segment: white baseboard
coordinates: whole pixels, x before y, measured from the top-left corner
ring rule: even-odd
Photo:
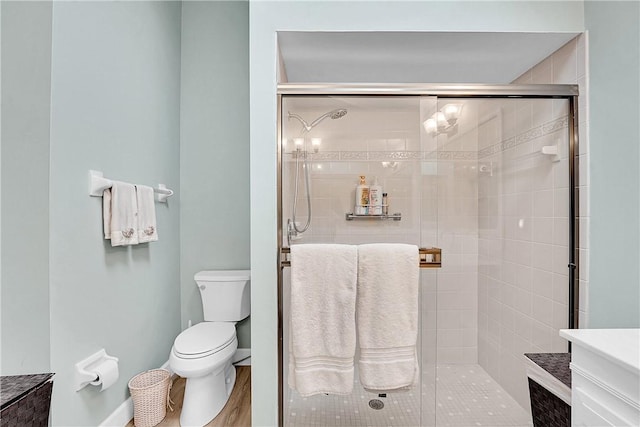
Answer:
[[[110,415],[98,426],[101,427],[125,427],[133,418],[133,402],[130,396]],[[231,362],[238,366],[251,366],[251,348],[238,348]],[[176,375],[169,366],[169,361],[166,361],[160,368],[168,370],[171,374],[173,379]]]
[[[133,418],[134,411],[133,408],[133,402],[130,396],[110,415],[98,426],[101,427],[123,427],[127,425]],[[160,367],[169,371],[173,376],[175,375],[169,366],[169,361],[167,361]]]
[[[251,348],[238,348],[235,353],[232,359],[232,363],[237,366],[251,366]]]
[[[102,427],[122,427],[126,426],[133,417],[133,402],[130,396],[127,400],[126,400],[109,416],[98,426]]]

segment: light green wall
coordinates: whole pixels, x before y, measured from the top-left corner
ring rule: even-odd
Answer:
[[[1,345],[2,361],[0,372],[5,375],[35,372],[46,372],[50,370],[49,333],[49,148],[51,29],[52,4],[48,2],[3,2],[0,6],[2,12],[1,31],[2,92],[1,103],[2,126],[1,130],[2,148],[1,186],[2,208],[1,224],[2,270]]]
[[[640,131],[639,127],[640,109],[640,2],[586,1],[585,6],[585,25],[589,33],[590,143],[590,243],[589,328],[626,327],[640,327],[640,191]]]
[[[51,89],[50,258],[51,368],[56,373],[51,415],[54,426],[97,426],[128,397],[127,382],[135,374],[161,365],[167,361],[173,340],[180,330],[179,249],[179,191],[165,204],[156,203],[159,241],[131,247],[113,248],[102,236],[102,199],[88,196],[88,169],[102,170],[107,178],[150,185],[164,183],[170,188],[179,189],[180,2],[53,2]],[[72,383],[74,364],[101,348],[119,358],[120,378],[111,388],[101,393],[94,386],[75,392]]]
[[[182,322],[202,320],[200,301],[192,274],[204,268],[232,269],[249,268],[248,75],[248,2],[156,2],[1,2],[2,74],[2,188],[2,294],[2,373],[56,371],[52,411],[52,425],[97,425],[128,397],[127,380],[138,372],[164,364],[181,323],[180,298],[184,299]],[[166,205],[156,203],[160,241],[132,248],[112,248],[101,236],[101,199],[87,196],[88,169],[100,169],[110,178],[155,185],[161,181],[178,191]],[[120,380],[103,394],[90,387],[76,393],[71,384],[73,364],[102,347],[120,359]],[[250,347],[250,321],[238,325],[240,347]],[[181,45],[182,5],[185,9],[184,30],[186,42]],[[180,182],[181,155],[184,185]],[[184,80],[180,80],[181,64],[184,68]]]
[[[553,2],[495,2],[491,1],[473,2],[441,1],[415,2],[381,1],[377,2],[300,2],[287,1],[265,2],[250,2],[250,57],[251,153],[250,157],[251,187],[251,265],[253,282],[252,291],[252,421],[254,425],[267,426],[277,424],[278,379],[277,374],[277,283],[276,250],[277,246],[276,165],[276,32],[280,30],[323,31],[521,31],[580,32],[584,30],[583,4],[579,1]]]
[[[180,254],[181,276],[182,328],[186,327],[190,319],[194,324],[203,320],[201,299],[193,278],[196,272],[208,269],[250,269],[249,236],[249,109],[248,2],[218,2],[184,1],[182,5],[181,137],[180,157],[181,191],[181,239]],[[238,323],[239,348],[250,348],[250,319]]]
[[[2,57],[1,53],[2,39],[2,6],[0,3],[0,321],[1,323],[2,301],[2,243],[2,229],[1,225],[2,221],[2,187],[1,183],[2,167],[2,138],[1,134],[2,124],[1,102],[2,98]],[[3,336],[0,325],[0,375],[2,375],[3,358],[2,355],[4,346],[2,344],[2,334]]]

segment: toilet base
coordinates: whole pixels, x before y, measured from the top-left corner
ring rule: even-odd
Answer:
[[[215,418],[221,411],[227,402],[235,383],[236,377],[236,368],[229,362],[224,368],[203,377],[197,377],[187,378],[185,388],[183,404],[180,420],[181,427],[201,427],[205,425]]]

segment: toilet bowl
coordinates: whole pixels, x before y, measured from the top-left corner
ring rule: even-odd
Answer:
[[[229,322],[202,322],[186,330],[176,338],[170,357],[170,365],[176,374],[187,379],[185,388],[183,405],[180,420],[182,426],[203,426],[213,419],[222,409],[226,403],[235,383],[236,372],[231,360],[237,348],[237,338],[234,324]]]
[[[180,419],[181,426],[203,426],[215,418],[225,405],[234,386],[236,377],[236,370],[231,361],[238,347],[235,325],[236,321],[246,318],[249,314],[249,271],[206,271],[196,274],[195,278],[201,293],[205,320],[187,329],[176,337],[169,358],[169,365],[174,372],[186,380],[183,404]]]

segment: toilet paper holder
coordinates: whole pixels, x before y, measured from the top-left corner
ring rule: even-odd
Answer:
[[[105,361],[112,360],[118,363],[119,358],[107,355],[105,349],[102,349],[81,361],[75,364],[75,376],[74,385],[77,392],[89,384],[97,383],[93,385],[98,385],[99,377],[94,370]]]

